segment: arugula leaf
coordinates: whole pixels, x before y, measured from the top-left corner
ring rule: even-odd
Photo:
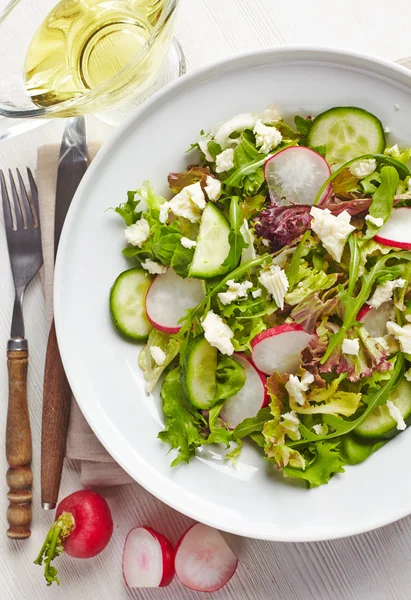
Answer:
[[[381,177],[379,172],[375,171],[372,174],[362,179],[360,182],[361,187],[364,193],[368,195],[373,195],[376,191],[381,182]]]
[[[381,170],[380,175],[381,179],[381,183],[377,190],[375,191],[371,205],[369,209],[369,215],[376,218],[382,218],[385,224],[392,211],[394,199],[399,182],[399,175],[393,166],[384,166]],[[367,233],[363,239],[366,240],[372,238],[380,228],[368,221]]]
[[[144,378],[146,382],[146,389],[148,393],[153,391],[162,373],[177,355],[180,348],[180,343],[172,336],[161,332],[153,328],[150,333],[147,342],[140,352],[138,361],[139,365],[143,372]],[[153,359],[150,352],[150,348],[154,346],[160,347],[166,355],[166,359],[163,365],[159,366]]]
[[[241,141],[234,151],[234,159],[235,171],[223,182],[226,186],[243,189],[244,195],[255,195],[261,187],[265,180],[263,166],[266,160],[267,156],[260,153],[255,146],[252,132],[245,131],[241,135]]]
[[[303,137],[307,137],[311,129],[313,122],[313,120],[308,118],[304,118],[298,115],[294,117],[294,122],[298,131],[300,132]]]
[[[239,440],[257,433],[262,433],[265,422],[271,418],[271,415],[269,407],[267,407],[260,410],[255,417],[248,418],[243,421],[234,429],[233,436],[233,440]]]
[[[246,243],[243,236],[240,231],[241,226],[243,222],[243,217],[239,202],[239,198],[236,196],[232,196],[230,204],[230,221],[231,229],[229,235],[229,240],[230,248],[229,253],[222,266],[230,267],[230,271],[236,268],[240,260],[243,249],[247,247]]]
[[[359,246],[357,236],[351,234],[348,239],[350,251],[349,275],[349,279],[347,291],[349,295],[353,294],[358,279],[360,264],[361,259]]]
[[[138,221],[141,217],[142,213],[135,212],[140,202],[140,198],[136,200],[135,197],[138,191],[127,191],[127,202],[121,204],[113,210],[120,215],[124,220],[127,226],[130,226]]]
[[[166,375],[161,391],[161,395],[163,403],[163,411],[166,418],[166,424],[165,429],[158,434],[160,440],[170,445],[171,448],[178,449],[178,455],[171,464],[172,468],[183,462],[188,463],[191,457],[194,456],[196,448],[202,445],[204,439],[201,435],[201,429],[204,424],[199,413],[186,401],[181,384],[181,367],[179,366]]]
[[[216,142],[211,140],[210,142],[209,140],[207,147],[209,153],[213,158],[215,162],[217,155],[219,155],[222,151],[222,149],[220,145]]]
[[[320,442],[308,448],[314,457],[312,461],[307,464],[304,470],[294,468],[287,466],[282,468],[287,476],[302,479],[305,481],[308,488],[312,488],[327,483],[334,474],[340,472],[344,472],[343,467],[346,463],[342,457],[339,447],[339,442]]]

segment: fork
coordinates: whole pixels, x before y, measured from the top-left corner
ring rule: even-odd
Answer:
[[[14,539],[24,539],[29,537],[32,514],[32,472],[31,468],[32,446],[27,394],[28,345],[25,334],[22,305],[25,290],[43,263],[41,242],[37,188],[31,170],[27,169],[31,195],[30,199],[18,168],[17,175],[20,192],[19,195],[11,169],[9,172],[11,199],[8,193],[4,174],[0,170],[0,182],[7,242],[15,289],[15,294],[10,339],[7,346],[9,385],[9,395],[6,434],[6,454],[9,467],[6,478],[10,489],[8,493],[9,504],[7,515],[9,526],[7,537]]]

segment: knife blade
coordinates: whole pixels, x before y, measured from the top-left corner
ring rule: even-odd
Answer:
[[[41,455],[41,504],[44,509],[49,510],[56,508],[65,452],[70,412],[71,390],[65,374],[58,346],[54,322],[53,320],[48,339],[44,376],[43,397],[42,428]],[[85,118],[81,116],[68,119],[63,135],[60,150],[57,175],[55,216],[54,225],[54,256],[56,257],[61,234],[69,207],[79,184],[88,167],[88,157]]]

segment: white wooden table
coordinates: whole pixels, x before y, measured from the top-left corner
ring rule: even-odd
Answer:
[[[125,588],[121,575],[121,551],[125,535],[133,525],[147,523],[156,526],[175,541],[188,520],[151,497],[136,484],[108,489],[104,493],[111,506],[115,523],[114,535],[107,550],[93,561],[78,561],[66,557],[58,560],[62,584],[60,588],[46,588],[41,569],[32,564],[51,521],[51,515],[41,510],[39,500],[41,400],[43,367],[47,333],[43,298],[40,284],[37,279],[29,289],[25,303],[26,330],[30,345],[29,394],[34,450],[33,464],[34,470],[33,533],[30,539],[20,543],[10,542],[6,537],[6,461],[1,451],[0,458],[0,600],[33,600],[59,598],[66,600],[118,600],[128,598],[176,600],[204,598],[208,596],[188,591],[176,582],[163,590],[130,591]],[[283,44],[308,44],[345,47],[393,60],[411,54],[411,0],[278,0],[183,0],[177,26],[177,36],[185,49],[189,71],[217,59],[248,50]],[[409,600],[411,593],[411,517],[377,531],[349,539],[313,544],[282,544],[247,540],[228,536],[240,559],[240,565],[232,582],[214,596],[221,599],[292,600]],[[8,338],[13,293],[2,220],[0,213],[0,346],[5,351],[0,365],[0,448],[4,447],[7,394],[5,347]],[[58,122],[0,144],[0,168],[35,165],[36,145],[59,140],[63,124]],[[61,498],[80,487],[76,464],[67,464],[63,475]]]

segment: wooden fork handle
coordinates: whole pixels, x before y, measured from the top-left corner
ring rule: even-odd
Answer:
[[[49,510],[54,509],[57,503],[63,464],[65,452],[70,413],[71,395],[71,390],[65,374],[58,346],[54,321],[53,322],[49,334],[46,357],[43,394],[42,433],[41,452],[41,499],[42,507]]]
[[[31,467],[32,453],[32,444],[27,395],[28,346],[26,340],[18,339],[9,342],[7,355],[8,359],[9,395],[6,432],[6,455],[9,466],[7,473],[7,483],[10,489],[7,495],[10,502],[7,513],[9,528],[6,535],[12,539],[27,539],[31,534],[30,528],[32,516],[32,483],[33,479]]]

